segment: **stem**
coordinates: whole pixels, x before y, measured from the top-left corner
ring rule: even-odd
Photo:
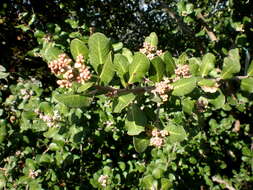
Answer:
[[[208,35],[212,42],[213,41],[218,41],[218,40],[212,29],[210,28],[205,20],[204,15],[203,17],[202,13],[199,13],[197,16],[197,18],[201,20],[204,26],[204,30],[206,31]]]
[[[99,94],[104,94],[111,93],[111,96],[119,96],[130,93],[138,94],[142,94],[146,92],[149,93],[157,87],[153,86],[141,87],[131,88],[133,89],[126,88],[120,89],[114,88],[110,86],[102,86],[97,85],[93,86],[95,89],[86,94],[89,96],[93,96]],[[239,80],[247,78],[252,78],[249,76],[234,76],[234,77],[229,79],[215,78],[202,78],[205,79],[212,79],[216,81],[216,82],[230,80]],[[202,77],[198,77],[196,78],[200,78]]]

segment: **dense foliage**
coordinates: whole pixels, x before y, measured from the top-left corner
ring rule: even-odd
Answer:
[[[141,1],[124,0],[119,3],[115,1],[63,1],[11,0],[3,4],[0,13],[1,44],[0,81],[0,189],[150,189],[154,190],[181,189],[253,189],[253,153],[252,120],[253,100],[252,21],[251,1],[220,0],[216,1],[188,1],[184,0],[162,1]]]

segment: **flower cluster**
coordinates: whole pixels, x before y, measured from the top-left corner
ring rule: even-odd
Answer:
[[[38,171],[35,171],[31,169],[29,170],[29,174],[28,174],[30,178],[35,179],[38,175]]]
[[[107,183],[107,179],[110,178],[106,175],[101,175],[98,180],[99,183],[104,187],[106,187]]]
[[[164,80],[160,82],[155,84],[155,89],[151,91],[152,93],[157,94],[161,97],[163,102],[167,101],[168,99],[168,94],[166,94],[174,88],[172,87],[174,86],[170,85],[170,80],[168,78],[164,78]]]
[[[173,83],[174,82],[178,80],[181,78],[187,78],[191,77],[191,75],[189,65],[177,65],[177,68],[175,69],[175,73],[176,77],[173,79]]]
[[[55,60],[50,62],[49,65],[50,70],[51,68],[51,72],[58,76],[62,76],[63,78],[62,80],[58,80],[57,83],[61,87],[65,87],[69,88],[71,87],[73,82],[84,83],[91,78],[91,74],[88,67],[85,65],[84,64],[84,58],[82,55],[78,55],[74,64],[74,69],[71,65],[72,60],[65,54],[60,54],[58,58],[58,59]]]
[[[200,97],[196,103],[196,108],[197,112],[201,112],[200,113],[205,111],[208,106],[208,100],[206,98]]]
[[[53,113],[55,114],[52,116],[48,115],[44,115],[43,113],[38,110],[40,109],[36,109],[35,112],[35,113],[39,115],[39,118],[43,120],[47,125],[48,127],[57,126],[57,122],[61,120],[61,117],[59,113],[57,112],[59,111],[54,111]]]
[[[143,45],[143,49],[142,47],[139,51],[147,56],[149,59],[153,59],[156,55],[158,56],[162,55],[163,51],[162,53],[162,50],[157,50],[157,48],[153,46],[149,43],[148,42],[144,42]]]
[[[164,138],[169,135],[168,131],[164,130],[153,129],[151,133],[152,134],[152,138],[150,140],[150,145],[153,146],[160,148],[164,143]]]
[[[23,97],[21,97],[25,100],[29,99],[33,94],[34,96],[34,93],[31,89],[30,91],[26,89],[21,89],[20,92]]]

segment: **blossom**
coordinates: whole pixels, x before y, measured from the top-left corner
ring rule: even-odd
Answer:
[[[106,187],[108,178],[110,178],[106,175],[101,175],[98,180],[99,183],[104,187]]]

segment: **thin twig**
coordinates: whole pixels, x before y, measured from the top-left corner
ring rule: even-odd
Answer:
[[[213,181],[219,183],[220,184],[224,184],[227,189],[232,190],[236,190],[233,186],[229,185],[227,181],[226,183],[226,181],[219,178],[215,176],[213,176],[212,179]]]
[[[86,94],[89,96],[93,96],[99,94],[110,94],[110,95],[115,97],[130,93],[138,94],[142,94],[146,92],[149,93],[156,88],[155,86],[141,87],[131,88],[133,89],[126,88],[120,89],[114,88],[110,86],[102,86],[96,85],[92,87],[96,89],[93,90]],[[230,80],[239,80],[247,78],[251,78],[248,76],[235,76],[229,79],[215,78],[202,78],[205,79],[211,79],[217,81],[215,82]]]
[[[212,42],[213,41],[218,41],[218,40],[212,29],[210,28],[205,20],[204,15],[203,17],[202,13],[199,13],[197,16],[197,18],[201,20],[204,26],[204,30],[206,31],[208,35]]]

